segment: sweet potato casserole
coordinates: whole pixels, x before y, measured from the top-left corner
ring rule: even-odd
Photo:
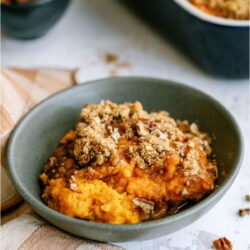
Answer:
[[[138,223],[144,220],[153,219],[176,213],[180,207],[190,201],[197,202],[213,191],[215,181],[217,177],[217,166],[215,161],[210,159],[211,151],[210,145],[211,141],[209,136],[205,133],[200,132],[196,124],[190,124],[186,121],[176,121],[165,112],[147,113],[139,102],[132,103],[116,104],[109,101],[103,101],[99,104],[88,104],[81,110],[80,121],[76,126],[75,130],[70,131],[64,136],[44,167],[44,171],[40,176],[44,188],[42,198],[49,207],[67,215],[74,217],[102,223],[119,224]]]
[[[223,18],[241,19],[245,20],[250,18],[250,4],[249,6],[250,1],[248,0],[188,0],[192,3],[197,7],[202,10],[209,14],[216,16],[225,17]]]

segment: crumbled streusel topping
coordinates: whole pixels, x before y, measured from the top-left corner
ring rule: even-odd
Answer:
[[[226,18],[241,19],[249,19],[250,15],[249,3],[250,1],[248,0],[189,0],[193,3],[199,7],[203,7],[208,8],[214,11],[214,15],[215,14],[222,16]]]
[[[207,134],[200,132],[196,124],[190,124],[186,121],[176,121],[165,112],[151,113],[144,111],[142,105],[138,102],[132,103],[116,104],[110,101],[103,101],[99,104],[88,104],[81,110],[81,121],[77,125],[76,131],[77,137],[74,148],[74,154],[79,163],[83,166],[87,165],[98,166],[105,164],[116,166],[123,157],[120,157],[120,147],[124,147],[122,140],[127,142],[124,151],[132,163],[143,169],[152,166],[162,166],[165,162],[168,155],[173,154],[180,156],[184,170],[189,175],[200,175],[202,170],[199,165],[197,147],[206,152],[211,154],[211,149],[209,145],[211,141]]]
[[[77,128],[77,133],[78,137],[75,142],[74,151],[75,156],[78,161],[82,166],[91,162],[96,163],[96,165],[103,165],[107,158],[108,158],[112,155],[113,157],[117,157],[116,143],[111,136],[107,136],[107,131],[99,126],[95,124],[95,119],[92,124],[88,125],[84,123],[78,123]]]

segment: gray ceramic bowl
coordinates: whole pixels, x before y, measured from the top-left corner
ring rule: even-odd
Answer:
[[[229,112],[216,101],[202,92],[187,86],[164,80],[136,77],[125,77],[100,80],[91,82],[65,90],[47,99],[36,107],[18,124],[9,141],[7,160],[10,174],[15,187],[22,196],[37,213],[57,227],[76,235],[100,241],[110,241],[115,242],[133,240],[143,240],[157,237],[168,234],[191,224],[216,204],[232,184],[239,170],[242,157],[242,142],[239,129]],[[168,110],[173,117],[181,119],[187,119],[191,122],[197,122],[201,129],[216,136],[213,146],[214,152],[221,167],[220,171],[224,167],[226,175],[218,180],[218,188],[204,200],[174,215],[156,220],[133,225],[113,225],[96,223],[72,218],[59,213],[47,207],[41,199],[41,188],[38,180],[38,176],[52,151],[66,131],[72,128],[79,119],[79,113],[82,105],[88,102],[98,102],[103,99],[110,99],[118,103],[138,100],[142,102],[146,110],[151,111]]]

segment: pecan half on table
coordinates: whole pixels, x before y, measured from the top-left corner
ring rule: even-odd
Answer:
[[[229,241],[226,237],[222,237],[214,241],[213,242],[213,248],[217,250],[232,250],[233,248],[233,246],[230,240]]]

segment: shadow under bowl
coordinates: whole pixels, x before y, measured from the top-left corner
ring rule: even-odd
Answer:
[[[194,222],[216,204],[232,184],[239,170],[243,153],[242,139],[237,125],[228,111],[219,103],[207,95],[193,88],[166,80],[138,77],[120,77],[95,81],[70,88],[47,99],[30,111],[21,121],[13,132],[8,144],[7,155],[7,162],[10,175],[14,185],[25,200],[39,215],[59,228],[76,235],[95,240],[117,242],[132,240],[145,240],[169,234]],[[133,225],[115,225],[96,223],[69,217],[53,210],[46,206],[41,198],[42,191],[38,179],[44,164],[61,138],[69,129],[73,129],[78,121],[81,108],[85,103],[97,103],[104,99],[109,99],[117,103],[141,101],[146,111],[154,111],[167,110],[174,118],[198,123],[200,129],[216,137],[212,146],[220,167],[219,172],[225,171],[225,176],[219,177],[216,190],[200,202],[174,215]]]

